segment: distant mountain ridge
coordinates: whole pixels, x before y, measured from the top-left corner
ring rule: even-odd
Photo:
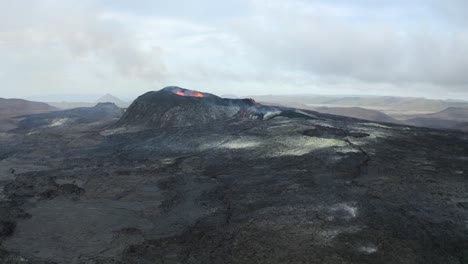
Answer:
[[[432,114],[421,115],[418,117],[431,118],[449,120],[455,121],[468,122],[468,108],[467,108],[450,107],[446,109]]]
[[[336,115],[351,117],[355,118],[368,120],[372,121],[390,123],[395,123],[397,124],[401,122],[381,112],[375,110],[358,107],[317,107],[312,109],[318,112]]]
[[[63,109],[69,109],[81,107],[92,107],[98,103],[113,103],[122,108],[127,108],[130,104],[130,103],[122,100],[115,96],[111,94],[108,93],[100,97],[94,97],[99,99],[89,99],[86,101],[61,101],[47,102],[50,104],[58,108]]]
[[[268,95],[264,96],[254,96],[254,99],[265,103],[312,110],[324,113],[344,116],[373,121],[417,126],[441,129],[452,129],[468,131],[468,102],[459,100],[437,100],[421,98],[382,96],[354,96],[344,97],[305,95]]]
[[[10,99],[0,98],[0,132],[10,130],[15,128],[18,123],[18,120],[13,119],[13,117],[22,115],[44,113],[60,110],[48,104],[41,102],[30,101],[22,99]]]
[[[405,121],[407,123],[412,125],[419,126],[434,128],[453,129],[468,131],[468,108],[465,108],[450,107],[446,109],[435,113],[422,115],[418,115]]]
[[[252,96],[255,100],[272,103],[280,103],[286,105],[293,103],[313,106],[342,107],[360,107],[382,111],[389,110],[393,112],[418,112],[431,113],[441,111],[449,107],[468,108],[468,102],[451,100],[438,100],[421,98],[407,97],[377,96],[354,96],[350,97],[334,96],[297,95],[267,95],[263,96]]]
[[[24,130],[41,127],[60,127],[64,125],[78,124],[87,124],[101,120],[109,119],[110,120],[120,118],[123,113],[123,110],[113,103],[99,103],[92,107],[82,107],[46,113],[32,114],[21,116],[21,120],[19,121],[17,130],[19,131]]]
[[[6,117],[7,116],[12,116],[26,114],[54,111],[58,109],[46,103],[40,102],[30,101],[22,99],[10,99],[0,98],[0,116]]]

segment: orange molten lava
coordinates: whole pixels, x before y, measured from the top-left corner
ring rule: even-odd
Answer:
[[[175,94],[176,94],[180,96],[184,96],[197,97],[204,97],[204,95],[202,93],[194,91],[190,92],[187,92],[187,93],[180,90],[176,91],[175,90]]]

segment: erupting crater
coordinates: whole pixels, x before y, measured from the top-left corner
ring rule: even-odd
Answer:
[[[173,87],[167,87],[162,90],[164,90],[172,92],[177,95],[181,96],[196,97],[204,97],[204,94],[198,91],[190,90],[178,87],[177,87],[171,86]]]
[[[146,128],[179,127],[203,125],[213,121],[236,119],[256,119],[260,120],[269,119],[281,115],[290,116],[299,115],[306,116],[295,112],[292,109],[268,106],[257,103],[252,99],[234,99],[222,98],[212,94],[182,88],[175,86],[170,86],[157,91],[152,91],[144,94],[136,99],[130,106],[126,112],[116,125],[116,128],[123,127],[136,126]]]

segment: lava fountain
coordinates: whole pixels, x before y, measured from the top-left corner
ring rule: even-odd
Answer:
[[[181,96],[196,97],[202,98],[200,97],[205,97],[203,93],[196,91],[189,90],[185,89],[183,89],[177,88],[179,89],[175,89],[171,91],[177,95]]]

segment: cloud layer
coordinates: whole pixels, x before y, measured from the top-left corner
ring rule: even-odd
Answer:
[[[163,80],[166,73],[164,65],[161,60],[161,50],[156,44],[143,48],[136,36],[136,32],[112,17],[106,15],[105,10],[99,8],[90,1],[8,1],[2,2],[0,16],[5,18],[6,23],[0,24],[0,53],[9,59],[9,63],[4,62],[0,68],[9,75],[1,78],[11,89],[16,87],[34,92],[43,90],[51,92],[60,91],[67,91],[67,87],[73,87],[75,94],[79,88],[73,85],[73,77],[87,79],[83,84],[90,87],[104,79],[136,79],[148,81],[158,81]],[[16,67],[10,68],[12,62]],[[28,81],[20,77],[26,76]]]
[[[307,4],[303,2],[287,3],[269,1],[267,6],[262,2],[257,8],[256,15],[240,22],[238,33],[244,43],[252,47],[252,52],[258,55],[265,64],[275,65],[285,71],[294,70],[307,72],[325,78],[353,78],[364,82],[389,83],[401,85],[415,83],[426,83],[456,88],[468,85],[468,75],[464,73],[468,65],[468,31],[447,32],[443,29],[427,26],[414,29],[391,23],[374,24],[370,23],[361,24],[360,17],[365,17],[367,12],[380,10],[356,10],[351,8],[339,9],[328,6]]]
[[[408,95],[435,97],[461,97],[468,99],[468,75],[464,73],[468,65],[467,1],[452,1],[443,4],[439,1],[368,1],[364,0],[346,1],[312,1],[244,0],[222,5],[212,0],[198,1],[196,5],[180,0],[169,3],[143,1],[136,5],[129,5],[124,1],[70,1],[66,0],[24,1],[0,0],[0,57],[0,80],[2,84],[0,96],[9,97],[45,93],[109,93],[132,95],[171,84],[220,93],[254,94],[265,93],[338,93]]]

